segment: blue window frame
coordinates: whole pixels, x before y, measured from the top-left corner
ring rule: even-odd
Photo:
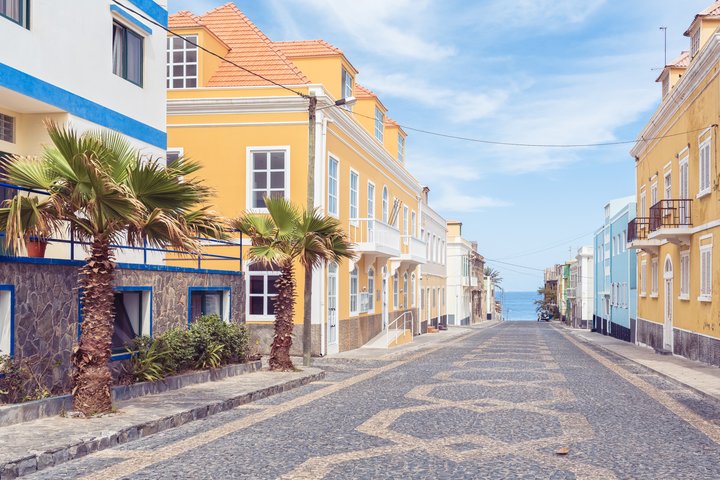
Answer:
[[[131,354],[127,352],[127,347],[134,338],[144,335],[149,336],[153,335],[152,298],[152,286],[119,286],[114,288],[114,302],[115,316],[113,324],[113,334],[111,342],[111,360],[118,360],[129,358]],[[77,338],[80,339],[82,331],[81,326],[83,319],[81,296],[82,292],[78,296],[78,327]]]
[[[30,0],[0,0],[0,16],[5,18],[25,28],[29,28],[29,20]]]
[[[143,37],[118,22],[113,22],[112,39],[112,51],[113,73],[141,87],[143,83],[143,45],[144,41]]]
[[[229,321],[231,314],[231,287],[214,286],[212,287],[188,287],[188,324],[190,324],[197,318],[204,315],[218,314],[224,321]]]
[[[5,354],[12,357],[14,354],[14,324],[15,302],[15,285],[0,285],[0,354]]]

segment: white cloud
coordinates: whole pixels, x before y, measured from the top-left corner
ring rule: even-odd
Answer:
[[[356,0],[286,0],[282,2],[273,0],[273,9],[277,12],[291,9],[295,12],[312,10],[310,16],[325,24],[327,28],[348,36],[357,46],[376,55],[427,60],[442,60],[455,54],[454,47],[442,44],[430,38],[434,19],[430,11],[433,2],[412,0],[365,0],[361,2]],[[289,19],[289,15],[281,15],[279,19],[285,27],[287,33],[299,32],[298,24]]]
[[[438,195],[431,197],[431,204],[436,210],[440,210],[444,212],[463,213],[478,212],[490,208],[512,207],[512,203],[503,200],[481,195],[471,195],[463,193],[456,188],[454,189],[446,184]]]
[[[536,30],[544,30],[553,29],[571,24],[579,24],[583,22],[605,4],[607,0],[517,0],[513,1],[501,0],[491,0],[477,9],[477,15],[472,15],[483,23],[489,23],[511,29],[522,27],[532,27]]]

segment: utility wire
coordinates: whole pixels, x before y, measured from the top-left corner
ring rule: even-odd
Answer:
[[[519,258],[535,254],[544,252],[567,244],[571,242],[575,241],[593,234],[596,231],[594,231],[569,239],[563,241],[541,249],[529,252],[519,254],[508,257],[502,257],[501,260],[503,260]]]
[[[648,138],[642,138],[634,140],[592,143],[558,144],[525,143],[517,142],[508,142],[488,140],[443,133],[418,128],[406,125],[399,124],[400,127],[406,130],[444,138],[491,145],[518,147],[541,148],[581,148],[611,146],[633,144],[689,134],[705,130],[704,128],[678,133]],[[139,11],[123,4],[116,0],[111,0],[118,6],[142,18],[156,26],[213,56],[273,85],[277,86],[303,98],[307,99],[311,96],[274,81],[235,62],[223,57],[177,33]],[[358,113],[353,111],[351,114],[374,120],[375,117]],[[331,105],[328,107],[342,107],[338,105]]]

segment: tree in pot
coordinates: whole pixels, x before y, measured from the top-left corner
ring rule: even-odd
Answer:
[[[89,255],[79,272],[83,318],[80,340],[72,355],[74,408],[87,415],[111,411],[112,406],[110,393],[111,375],[108,363],[111,353],[114,311],[113,298],[114,257],[112,245],[125,242],[131,246],[149,245],[156,247],[168,246],[190,253],[199,251],[198,236],[223,237],[225,232],[218,217],[204,205],[212,192],[199,180],[190,176],[200,168],[197,163],[182,158],[169,169],[157,161],[141,157],[121,135],[109,131],[80,133],[50,122],[46,124],[51,142],[40,158],[14,156],[1,160],[4,172],[1,181],[29,189],[45,191],[49,194],[30,203],[22,201],[11,202],[0,208],[0,229],[6,233],[6,247],[16,252],[32,225],[26,221],[29,208],[46,231],[61,235],[69,228],[75,238],[89,245]]]
[[[337,219],[320,213],[317,209],[301,211],[284,198],[266,198],[265,202],[268,214],[247,212],[230,222],[231,227],[240,231],[251,239],[253,245],[249,250],[250,259],[268,266],[277,266],[282,272],[275,284],[278,292],[275,302],[274,338],[272,343],[269,363],[271,370],[293,370],[294,366],[290,358],[290,350],[292,345],[293,323],[296,296],[295,265],[299,262],[305,273],[304,305],[308,308],[311,295],[312,271],[328,262],[338,262],[355,256],[353,245]]]
[[[1,211],[12,211],[20,213],[13,217],[11,222],[5,224],[6,245],[13,249],[13,238],[23,238],[23,244],[29,257],[44,257],[46,247],[48,243],[47,240],[53,232],[60,227],[54,217],[47,215],[50,205],[41,201],[37,194],[28,192],[27,194],[19,193],[10,199],[3,200]]]

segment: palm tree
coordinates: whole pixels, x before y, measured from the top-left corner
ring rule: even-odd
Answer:
[[[149,245],[155,247],[169,246],[187,252],[199,252],[198,236],[223,237],[224,230],[215,214],[201,205],[208,200],[211,192],[201,181],[187,177],[199,169],[198,163],[182,159],[173,168],[166,168],[155,160],[142,158],[121,135],[108,131],[79,133],[48,121],[47,128],[52,144],[46,148],[40,158],[13,156],[2,161],[4,172],[0,179],[5,182],[29,189],[49,192],[47,196],[18,196],[4,202],[0,211],[0,230],[5,232],[5,247],[13,251],[21,251],[24,238],[30,235],[44,237],[67,234],[68,229],[75,238],[89,246],[89,255],[80,271],[79,283],[83,313],[80,340],[73,353],[74,408],[88,415],[110,411],[112,407],[110,389],[112,379],[108,363],[111,353],[114,311],[113,298],[114,257],[113,246],[125,240],[129,246]]]
[[[494,269],[489,266],[484,266],[484,276],[489,278],[492,283],[496,285],[500,285],[503,280],[499,271]]]
[[[309,317],[311,290],[312,270],[328,262],[337,262],[344,258],[350,258],[354,256],[353,246],[337,219],[321,214],[316,209],[301,211],[284,198],[266,198],[265,202],[269,215],[247,212],[230,222],[230,226],[240,231],[251,239],[253,245],[249,251],[250,258],[267,266],[274,266],[280,269],[281,273],[275,284],[278,292],[275,302],[275,334],[271,348],[269,363],[271,370],[293,370],[294,366],[290,358],[290,351],[292,340],[296,285],[294,269],[297,261],[305,270],[304,313],[304,330],[310,332]]]

